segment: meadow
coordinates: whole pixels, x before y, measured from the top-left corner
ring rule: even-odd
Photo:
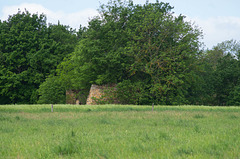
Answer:
[[[155,106],[153,112],[151,106],[111,105],[90,106],[80,105],[54,105],[53,113],[51,110],[51,105],[0,105],[0,158],[50,158],[98,158],[102,159],[107,158],[120,158],[118,159],[133,158],[139,159],[142,158],[185,158],[200,158],[204,159],[214,158],[219,159],[224,158],[240,158],[240,107],[221,107],[199,106]]]

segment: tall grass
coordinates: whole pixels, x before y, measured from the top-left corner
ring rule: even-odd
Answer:
[[[54,112],[88,112],[92,111],[96,112],[107,111],[109,112],[114,111],[114,112],[118,111],[122,112],[123,111],[148,111],[152,110],[152,106],[146,106],[126,105],[54,105]],[[202,111],[213,112],[211,111],[218,112],[216,111],[225,112],[240,112],[240,107],[223,107],[213,106],[215,107],[209,106],[155,106],[153,111],[174,111],[172,110],[179,111]],[[13,113],[14,112],[19,112],[17,113],[23,112],[36,113],[51,112],[51,106],[50,104],[46,105],[47,104],[43,105],[0,105],[0,111],[3,112]]]
[[[0,106],[0,158],[104,158],[203,158],[240,158],[240,108],[236,107],[211,107],[189,106],[156,106],[153,113],[150,106],[120,106],[116,105],[88,106],[55,105],[53,114],[51,112],[51,105],[12,105],[10,106]]]

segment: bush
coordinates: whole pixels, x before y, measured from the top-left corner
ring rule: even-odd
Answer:
[[[238,106],[240,106],[240,85],[235,86],[234,88],[230,93],[228,98],[227,105]]]
[[[146,105],[151,104],[151,100],[152,101],[147,88],[147,85],[142,82],[132,82],[129,80],[125,80],[122,82],[118,83],[117,88],[117,92],[116,90],[117,96],[117,98],[121,104],[129,104]]]
[[[66,100],[66,98],[65,89],[63,85],[57,76],[51,76],[47,78],[46,81],[41,84],[38,90],[38,92],[40,96],[38,102],[38,104],[64,104]]]

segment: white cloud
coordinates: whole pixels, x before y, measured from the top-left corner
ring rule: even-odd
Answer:
[[[29,3],[24,3],[20,5],[10,6],[4,7],[3,11],[3,15],[1,18],[1,20],[6,20],[10,14],[11,15],[12,15],[17,13],[19,8],[22,11],[27,10],[31,13],[45,14],[47,17],[47,22],[50,23],[57,24],[58,20],[62,23],[60,24],[68,25],[73,28],[79,29],[80,24],[87,27],[89,19],[94,17],[94,16],[98,15],[98,12],[96,10],[92,9],[86,9],[78,12],[70,13],[66,13],[61,11],[55,12],[48,9],[39,4]]]
[[[51,12],[51,11],[45,8],[41,5],[37,4],[32,4],[24,3],[20,5],[11,6],[7,6],[3,8],[2,13],[3,11],[3,17],[2,15],[1,19],[6,20],[10,14],[11,15],[12,15],[17,13],[19,9],[22,11],[24,11],[26,8],[29,12],[33,13],[37,13],[37,11],[40,15],[42,13],[47,14]]]
[[[71,27],[76,28],[78,29],[80,25],[80,24],[84,26],[87,26],[88,25],[88,21],[92,18],[98,15],[98,12],[96,10],[92,9],[85,9],[85,10],[69,14],[63,14],[61,18],[58,19],[61,19],[63,24],[69,24]]]
[[[240,18],[238,17],[223,16],[221,17],[211,17],[207,19],[194,18],[191,20],[195,21],[198,26],[202,29],[204,34],[204,38],[203,40],[205,44],[208,48],[210,48],[218,43],[220,43],[224,41],[233,39],[236,40],[240,40]]]

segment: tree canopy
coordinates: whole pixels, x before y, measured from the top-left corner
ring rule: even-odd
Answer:
[[[56,73],[57,66],[63,59],[66,55],[72,52],[77,41],[77,37],[69,27],[58,24],[59,25],[46,25],[46,16],[44,15],[31,14],[27,11],[19,12],[13,16],[9,16],[8,20],[4,21],[0,23],[0,94],[3,96],[5,101],[2,103],[36,103],[38,96],[36,92],[40,85],[45,79],[48,76]]]
[[[173,7],[166,3],[157,2],[153,4],[147,3],[144,5],[136,5],[131,1],[127,2],[115,1],[111,1],[106,5],[102,5],[99,10],[100,16],[93,19],[89,22],[88,30],[84,33],[84,37],[78,44],[74,52],[65,62],[60,65],[62,79],[71,79],[71,82],[67,81],[68,84],[72,83],[71,87],[86,89],[92,84],[121,83],[128,79],[134,87],[142,87],[144,88],[135,88],[141,90],[145,97],[138,97],[148,99],[147,103],[154,102],[160,104],[175,104],[178,102],[185,102],[186,91],[182,88],[188,86],[185,76],[194,69],[194,60],[199,56],[199,38],[201,38],[201,31],[190,23],[185,21],[184,16],[180,15],[176,17],[172,11]],[[142,104],[138,99],[132,103],[137,104]],[[143,84],[135,84],[139,82]],[[130,95],[126,98],[131,98]]]
[[[177,15],[173,12],[173,8],[170,4],[157,1],[153,3],[147,2],[143,5],[135,4],[131,1],[112,0],[105,4],[101,4],[98,10],[100,15],[91,19],[87,27],[80,26],[78,31],[72,29],[68,26],[57,24],[47,24],[45,15],[31,14],[27,11],[20,12],[11,16],[5,21],[0,21],[0,104],[9,103],[65,103],[65,90],[75,90],[83,101],[81,103],[85,102],[91,84],[103,85],[108,84],[117,84],[115,95],[121,104],[163,104],[172,105],[187,104],[210,105],[239,105],[240,101],[239,61],[240,55],[240,42],[233,40],[225,41],[208,50],[204,50],[201,41],[203,35],[202,30],[193,23],[187,21],[184,15]]]

